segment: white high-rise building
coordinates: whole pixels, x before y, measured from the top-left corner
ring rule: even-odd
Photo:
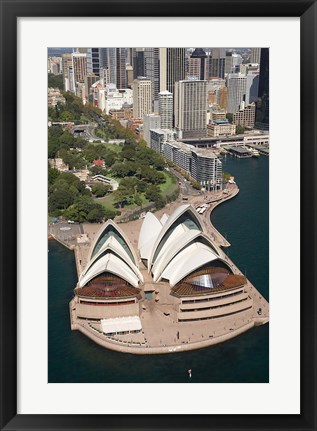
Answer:
[[[159,115],[153,114],[145,114],[143,117],[143,138],[147,143],[148,147],[152,146],[151,145],[151,137],[150,130],[153,129],[160,129],[161,125],[161,119]]]
[[[161,118],[161,128],[164,129],[172,129],[173,125],[173,94],[166,90],[159,93],[159,114]]]
[[[207,81],[203,80],[183,80],[175,83],[175,126],[178,132],[179,139],[207,137]]]
[[[253,48],[251,49],[251,53],[250,62],[252,63],[256,63],[260,64],[261,52],[261,48]]]
[[[227,78],[228,96],[227,113],[236,113],[239,109],[241,102],[245,101],[246,93],[246,87],[247,79],[246,75],[240,74],[229,74]]]
[[[151,80],[147,79],[143,77],[139,77],[133,81],[132,85],[133,95],[133,118],[143,118],[144,115],[152,113],[152,87]]]

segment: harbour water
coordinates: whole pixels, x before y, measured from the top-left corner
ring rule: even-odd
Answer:
[[[142,356],[116,352],[102,348],[77,331],[70,331],[69,309],[68,305],[77,281],[74,254],[55,241],[49,241],[48,268],[48,383],[189,383],[187,370],[192,369],[191,383],[264,383],[269,381],[269,324],[257,327],[227,342],[199,350],[169,355],[148,355]],[[269,157],[238,159],[228,156],[223,159],[223,170],[232,173],[241,191],[237,197],[217,207],[212,214],[212,222],[221,233],[226,236],[231,245],[227,252],[232,260],[262,294],[269,300],[268,252],[269,248],[268,239],[269,232],[268,221],[268,185]]]

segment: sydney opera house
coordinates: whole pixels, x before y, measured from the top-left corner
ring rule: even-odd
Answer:
[[[195,208],[190,205],[181,205],[169,216],[165,214],[159,219],[151,212],[147,213],[140,228],[137,251],[132,245],[128,237],[119,226],[109,219],[97,234],[89,250],[88,263],[80,276],[71,305],[73,329],[81,329],[88,335],[88,330],[98,338],[97,342],[111,348],[106,342],[120,341],[120,336],[129,334],[132,341],[134,335],[141,334],[139,346],[152,349],[150,331],[169,331],[174,334],[184,328],[192,330],[193,338],[200,325],[208,326],[209,334],[219,321],[225,322],[225,318],[238,319],[244,317],[245,321],[250,321],[256,313],[254,301],[247,288],[248,282],[244,275],[237,271],[226,256],[210,238]],[[171,344],[177,344],[178,340],[171,338]],[[163,329],[154,326],[161,324]]]

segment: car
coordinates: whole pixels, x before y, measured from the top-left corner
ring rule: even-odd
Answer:
[[[75,224],[75,221],[69,220],[68,219],[68,223],[71,224]]]

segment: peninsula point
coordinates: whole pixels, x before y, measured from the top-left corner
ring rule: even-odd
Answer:
[[[239,270],[223,251],[221,247],[231,245],[211,226],[210,213],[217,204],[211,204],[203,215],[193,203],[177,202],[156,213],[148,212],[139,219],[118,225],[112,220],[105,221],[98,231],[85,233],[90,243],[78,244],[75,248],[76,263],[79,278],[70,304],[71,330],[78,330],[103,347],[123,352],[138,354],[157,354],[179,352],[206,347],[233,338],[255,326],[267,323],[269,319],[269,307],[266,300]],[[220,202],[234,196],[239,190],[232,190],[231,196],[224,196]]]

